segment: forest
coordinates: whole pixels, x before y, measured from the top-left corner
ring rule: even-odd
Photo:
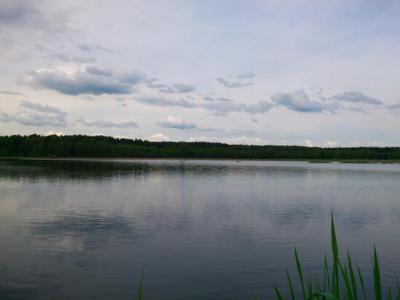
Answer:
[[[233,145],[221,143],[197,142],[154,142],[138,139],[115,138],[103,136],[69,135],[62,136],[52,135],[46,136],[34,134],[24,136],[20,135],[0,136],[0,157],[101,157],[142,158],[200,158],[223,159],[255,159],[324,160],[395,160],[400,161],[400,147],[344,147],[330,148],[295,146],[269,145]]]

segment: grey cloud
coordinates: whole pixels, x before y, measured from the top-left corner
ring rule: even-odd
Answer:
[[[374,105],[383,105],[383,103],[381,100],[371,97],[368,96],[358,91],[346,91],[331,97],[333,100],[340,101],[358,103],[362,103]]]
[[[83,51],[88,52],[99,51],[109,53],[115,53],[117,52],[108,48],[97,45],[91,44],[82,43],[77,45],[80,50]]]
[[[174,93],[174,91],[170,86],[162,84],[159,85],[164,87],[162,87],[158,88],[158,91],[162,93]]]
[[[0,23],[3,30],[8,29],[14,30],[15,29],[19,30],[21,29],[33,31],[34,30],[46,32],[58,32],[67,30],[67,24],[68,14],[55,10],[51,9],[51,3],[45,6],[38,6],[37,1],[31,0],[18,1],[12,0],[0,0]]]
[[[168,85],[160,83],[159,81],[158,83],[158,79],[154,78],[149,78],[147,81],[147,85],[149,88],[160,89],[167,88],[168,86]]]
[[[144,96],[142,97],[137,97],[136,100],[142,103],[148,104],[149,105],[167,107],[176,107],[193,108],[197,106],[197,104],[192,101],[186,100],[187,99],[172,100],[167,98],[159,97]]]
[[[188,122],[179,117],[169,116],[166,120],[158,123],[158,126],[161,127],[165,128],[184,129],[197,129],[197,125],[191,122]]]
[[[63,115],[67,114],[66,113],[58,108],[52,106],[44,105],[27,101],[21,101],[20,106],[21,107],[29,109],[40,112],[58,114]]]
[[[350,111],[362,113],[366,113],[367,112],[364,108],[358,107],[349,107],[348,110]]]
[[[232,100],[227,98],[221,97],[215,98],[208,96],[204,97],[203,96],[203,100],[213,102],[232,102]]]
[[[158,79],[153,78],[148,80],[147,85],[150,88],[156,89],[160,92],[162,93],[181,94],[193,92],[195,91],[195,87],[189,84],[184,83],[180,83],[174,84],[171,86],[161,83],[158,82]]]
[[[18,96],[23,95],[21,93],[12,91],[0,90],[0,94],[7,95],[16,96]]]
[[[87,66],[86,68],[86,72],[90,74],[100,75],[101,76],[112,77],[112,71],[108,69],[104,69],[94,66]]]
[[[92,63],[94,62],[94,58],[89,57],[85,57],[69,55],[60,53],[58,53],[51,56],[50,55],[50,59],[55,59],[63,62],[72,63]]]
[[[217,98],[206,96],[201,98],[202,101],[187,97],[176,100],[165,97],[139,97],[137,101],[151,105],[168,107],[201,108],[217,115],[223,115],[234,112],[242,112],[252,114],[260,114],[265,113],[276,107],[285,107],[290,110],[303,113],[318,113],[327,112],[334,113],[341,110],[347,110],[357,112],[367,112],[364,108],[349,106],[344,106],[345,101],[339,101],[335,96],[327,98],[320,94],[311,96],[302,89],[291,92],[280,92],[272,95],[270,100],[266,100],[248,104],[244,103],[236,102],[231,99],[221,97]],[[362,103],[369,100],[368,104],[375,103],[372,98],[360,93],[363,97],[363,102],[358,101]],[[354,97],[351,103],[357,102]]]
[[[88,74],[101,76],[104,77],[113,78],[120,82],[135,85],[142,82],[146,79],[146,75],[143,73],[137,71],[127,72],[115,72],[109,69],[106,69],[100,68],[96,66],[86,66],[86,71]]]
[[[215,102],[200,104],[199,107],[200,107],[213,112],[219,115],[224,115],[228,113],[237,112],[245,112],[251,114],[264,113],[268,111],[273,107],[272,103],[265,101],[261,101],[257,103],[253,104],[248,104],[238,103],[231,101],[233,102]]]
[[[182,83],[176,83],[178,84],[174,84],[173,87],[176,93],[186,93],[193,92],[195,90],[194,86],[188,84]]]
[[[22,110],[12,113],[0,112],[0,122],[15,122],[19,123],[23,125],[34,126],[47,126],[64,127],[66,124],[66,113],[57,108],[50,106],[37,104],[28,101],[24,101],[19,104]]]
[[[12,119],[7,113],[5,113],[0,111],[0,122],[4,122],[7,123],[13,120]]]
[[[290,110],[298,112],[316,112],[318,113],[327,111],[332,113],[340,109],[343,109],[343,106],[338,103],[309,99],[311,98],[309,96],[304,90],[300,89],[293,92],[280,92],[275,94],[271,96],[271,100],[278,106],[283,106]]]
[[[31,72],[25,77],[24,82],[27,83],[36,88],[42,88],[54,90],[60,93],[69,95],[92,94],[90,95],[111,94],[128,94],[132,92],[132,87],[144,81],[145,75],[138,72],[121,73],[90,66],[83,69],[68,73],[62,70],[39,70]]]
[[[23,125],[34,126],[48,126],[63,127],[66,125],[66,121],[64,117],[57,115],[43,115],[28,113],[19,113],[12,115],[0,112],[0,120],[4,122],[8,122],[13,121],[19,123]]]
[[[88,95],[85,95],[80,98],[87,101],[95,101],[96,99],[96,97]]]
[[[258,103],[252,104],[244,105],[243,111],[252,114],[263,113],[267,112],[274,107],[274,104],[268,101],[259,101]]]
[[[386,106],[388,107],[388,108],[396,110],[400,110],[400,102],[398,102],[398,103]]]
[[[311,112],[319,113],[324,112],[329,112],[333,113],[340,110],[346,110],[364,113],[366,112],[365,106],[363,107],[345,106],[346,103],[352,103],[374,105],[383,105],[383,102],[375,98],[370,97],[360,92],[348,91],[329,97],[323,97],[320,92],[315,96],[311,96],[301,89],[291,92],[283,92],[277,93],[271,96],[271,100],[278,106],[283,106],[293,111],[302,112],[306,113]]]
[[[90,121],[86,121],[82,119],[80,119],[76,121],[85,126],[91,127],[104,128],[137,128],[138,124],[137,123],[132,121],[130,122],[115,122],[100,120]]]
[[[215,99],[209,96],[205,96],[204,98],[203,96],[203,100],[208,101],[215,101]]]
[[[249,82],[245,83],[244,83],[240,81],[235,81],[233,82],[225,79],[221,77],[218,77],[217,80],[217,82],[221,84],[225,87],[230,88],[238,88],[243,87],[250,86],[253,84]]]
[[[114,99],[118,102],[122,102],[126,101],[126,98],[123,96],[119,96]]]
[[[146,104],[155,106],[172,107],[195,108],[201,108],[216,114],[219,115],[224,115],[228,113],[237,112],[244,112],[252,114],[263,113],[267,112],[273,107],[273,103],[266,101],[261,101],[257,103],[253,104],[249,104],[237,103],[229,99],[221,98],[213,99],[218,101],[197,102],[192,100],[184,99],[174,100],[166,98],[158,97],[139,97],[135,100]]]
[[[23,21],[35,18],[39,16],[39,12],[34,5],[34,1],[25,1],[5,0],[1,0],[0,11],[0,22],[5,23],[14,23]]]
[[[246,73],[242,74],[235,76],[239,79],[251,79],[256,77],[257,76],[253,73]]]
[[[202,103],[198,105],[200,107],[207,110],[212,112],[218,115],[224,115],[228,113],[241,111],[243,109],[243,105],[239,103],[227,102],[212,102],[208,103]]]

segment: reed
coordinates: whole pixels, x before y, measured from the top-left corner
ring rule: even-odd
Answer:
[[[350,253],[347,253],[347,257],[344,262],[340,259],[334,219],[333,214],[331,214],[331,239],[332,265],[330,269],[325,255],[323,277],[314,281],[311,276],[304,277],[303,269],[298,251],[294,248],[294,255],[296,266],[298,279],[300,287],[297,293],[294,287],[292,275],[287,271],[288,290],[287,294],[289,295],[288,299],[294,300],[298,299],[311,300],[315,299],[330,300],[337,300],[341,299],[346,300],[371,299],[380,300],[384,299],[391,300],[393,299],[400,300],[400,288],[399,284],[394,290],[389,286],[385,299],[383,296],[382,290],[381,275],[377,250],[374,245],[372,260],[372,265],[374,292],[374,295],[367,295],[366,288],[366,282],[358,265],[353,264]],[[275,297],[279,300],[284,300],[283,293],[279,290],[277,286],[274,286]]]
[[[381,300],[385,299],[389,300],[400,300],[400,285],[398,281],[396,288],[388,288],[385,298],[383,296],[378,254],[375,246],[374,246],[372,258],[372,265],[374,292],[374,295],[367,295],[366,283],[359,266],[353,264],[350,253],[348,251],[345,259],[343,263],[340,257],[333,214],[331,214],[331,238],[332,266],[329,268],[327,257],[324,258],[323,274],[323,278],[318,278],[314,281],[311,275],[305,277],[304,274],[301,259],[296,248],[294,248],[294,255],[297,273],[299,289],[295,289],[294,281],[292,276],[287,269],[286,273],[288,285],[287,295],[289,295],[287,299],[294,300],[300,299],[307,300],[365,300],[370,299]],[[143,300],[143,288],[144,268],[141,274],[138,293],[138,300]],[[274,285],[273,287],[276,299],[281,300],[286,299],[280,289]]]
[[[140,279],[138,293],[138,300],[142,300],[143,298],[143,286],[144,272],[144,268],[143,268]]]

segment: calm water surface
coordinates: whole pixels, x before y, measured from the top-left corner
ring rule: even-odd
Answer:
[[[63,161],[35,160],[0,160],[0,299],[135,299],[140,273],[145,266],[145,299],[249,299],[256,295],[264,299],[272,299],[271,284],[284,285],[286,267],[293,271],[292,246],[298,247],[307,271],[317,274],[321,268],[324,253],[329,251],[329,214],[332,209],[335,214],[340,245],[342,252],[349,248],[362,269],[369,273],[371,249],[375,243],[380,253],[384,280],[391,282],[400,272],[400,164],[321,164],[297,162],[161,160]]]

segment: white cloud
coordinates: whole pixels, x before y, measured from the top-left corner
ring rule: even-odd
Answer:
[[[63,136],[66,134],[62,131],[55,131],[51,130],[46,133],[47,136],[52,135]]]
[[[337,147],[341,145],[338,142],[329,140],[327,140],[321,145],[324,147]]]
[[[170,138],[166,136],[161,133],[156,133],[148,137],[148,140],[151,141],[158,141],[156,142],[169,141],[170,139]]]
[[[185,121],[183,118],[170,115],[171,116],[168,116],[166,120],[162,121],[157,124],[161,127],[167,128],[182,129],[196,129],[197,127],[195,123]]]
[[[309,139],[305,139],[303,142],[303,145],[307,147],[314,147],[314,146],[313,142]]]
[[[146,137],[161,130],[158,123],[167,115],[178,116],[188,123],[194,122],[197,128],[192,130],[164,130],[170,135],[179,133],[179,138],[187,139],[197,133],[221,141],[231,138],[251,137],[271,141],[287,140],[288,144],[302,144],[303,139],[309,139],[316,145],[329,145],[326,139],[337,141],[342,145],[351,145],[355,139],[362,145],[375,140],[394,145],[400,139],[398,125],[400,106],[394,103],[399,101],[400,38],[398,34],[400,3],[393,1],[342,2],[312,1],[242,1],[240,7],[233,7],[226,14],[227,1],[166,2],[153,0],[112,2],[104,1],[0,0],[0,86],[1,134],[44,132],[59,126],[67,133],[103,130],[76,125],[67,121],[82,118],[87,122],[103,122],[96,125],[114,125],[134,115],[134,121],[142,125],[135,130],[135,137]],[[62,108],[68,111],[68,116],[20,106],[18,101],[24,99],[41,99],[36,104]],[[107,127],[106,134],[121,135],[121,127]],[[234,131],[239,129],[253,130],[256,134]],[[25,84],[15,82],[25,75]],[[119,104],[114,101],[119,96],[125,96]],[[233,131],[229,134],[223,132],[226,127]],[[256,113],[258,122],[250,122]],[[110,26],[109,20],[119,20]],[[27,75],[26,70],[35,70]]]
[[[268,144],[268,142],[260,138],[255,137],[241,136],[240,137],[228,138],[225,139],[226,142],[230,144],[236,144],[255,145],[264,145]]]
[[[265,140],[261,138],[248,136],[243,136],[224,138],[212,136],[193,136],[188,138],[188,141],[191,142],[201,141],[206,142],[218,142],[230,144],[243,145],[265,145],[270,144]]]

